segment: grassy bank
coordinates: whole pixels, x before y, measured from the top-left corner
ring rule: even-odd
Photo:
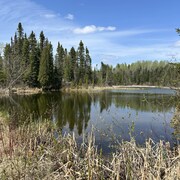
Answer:
[[[0,96],[9,96],[11,94],[17,94],[22,95],[20,94],[24,95],[37,94],[42,92],[42,89],[37,88],[33,88],[26,87],[22,88],[13,88],[10,92],[9,89],[5,88],[4,89],[0,88]]]
[[[180,90],[180,87],[173,87],[157,86],[139,85],[123,85],[105,86],[93,86],[89,85],[91,86],[75,86],[73,87],[69,86],[65,86],[60,89],[60,91],[71,92],[100,92],[104,90],[120,89],[127,90],[127,89],[136,90],[146,88],[156,88],[169,89]],[[42,88],[32,88],[26,87],[22,88],[18,87],[20,88],[13,88],[11,92],[11,93],[15,94],[24,95],[36,94],[41,93],[43,92]],[[4,88],[5,89],[0,88],[0,96],[8,96],[10,93],[8,89]]]
[[[163,86],[156,86],[140,85],[119,85],[115,86],[93,86],[95,87],[91,86],[85,87],[86,86],[70,87],[64,87],[61,89],[62,91],[71,92],[77,92],[75,91],[80,92],[100,92],[104,90],[114,90],[112,89],[116,90],[120,89],[125,90],[132,89],[130,90],[135,90],[149,88],[155,88],[170,89],[179,90],[179,88],[175,87],[172,88]]]
[[[92,132],[90,133],[86,144],[78,145],[74,136],[68,134],[64,136],[60,135],[56,137],[54,132],[58,132],[55,126],[51,123],[47,121],[35,124],[31,123],[27,126],[23,126],[19,128],[15,128],[7,123],[1,118],[0,123],[0,179],[81,179],[90,179],[88,180],[100,179],[176,179],[180,178],[180,146],[173,150],[171,150],[168,143],[161,141],[156,145],[151,139],[147,140],[146,144],[144,148],[138,147],[134,141],[120,143],[116,148],[116,152],[108,157],[104,157],[101,152],[98,152],[95,143],[95,139]]]

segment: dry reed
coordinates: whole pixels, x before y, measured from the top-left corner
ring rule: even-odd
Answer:
[[[34,179],[43,179],[52,180],[59,179],[85,179],[91,180],[114,179],[118,180],[123,179],[143,179],[141,180],[150,179],[154,180],[157,179],[176,180],[180,179],[180,147],[176,147],[174,150],[170,149],[169,143],[161,141],[155,144],[151,139],[147,140],[144,148],[138,147],[133,139],[129,142],[121,142],[116,148],[116,152],[109,157],[104,157],[101,152],[98,152],[95,143],[95,136],[90,132],[87,142],[80,145],[76,142],[75,136],[69,134],[56,136],[60,134],[52,123],[46,121],[39,123],[31,123],[27,126],[22,126],[19,128],[14,129],[0,121],[1,122],[0,133],[0,179],[27,179],[25,180]]]

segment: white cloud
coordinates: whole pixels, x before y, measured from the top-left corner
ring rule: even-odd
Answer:
[[[104,27],[98,26],[98,27],[94,25],[88,25],[90,26],[86,26],[82,28],[76,28],[72,31],[76,34],[87,34],[96,32],[109,31],[115,31],[116,29],[117,28],[112,26]]]
[[[57,17],[57,15],[53,14],[44,14],[43,16],[48,19]]]
[[[72,14],[67,14],[67,16],[65,16],[65,19],[72,20],[74,20],[74,15]]]
[[[88,48],[92,57],[93,64],[100,64],[100,61],[104,60],[107,63],[115,65],[115,64],[125,62],[129,63],[137,60],[146,59],[152,60],[157,59],[171,59],[172,54],[178,58],[180,58],[180,47],[179,37],[172,39],[171,33],[165,36],[161,34],[166,30],[162,29],[134,29],[116,30],[116,27],[110,26],[105,27],[92,25],[83,27],[78,26],[74,21],[70,21],[50,10],[36,3],[32,0],[18,0],[14,1],[10,0],[0,0],[0,24],[4,24],[0,29],[0,41],[5,43],[10,42],[10,38],[14,33],[16,31],[18,22],[22,22],[24,29],[28,36],[32,29],[36,34],[37,40],[40,31],[43,30],[46,36],[52,42],[54,49],[54,53],[55,53],[58,40],[65,48],[69,49],[73,46],[77,49],[80,40],[83,40],[84,43]],[[171,30],[172,34],[174,34],[174,29]],[[152,39],[158,37],[158,40],[154,40]],[[142,35],[140,40],[139,36]],[[145,39],[148,38],[149,42]]]

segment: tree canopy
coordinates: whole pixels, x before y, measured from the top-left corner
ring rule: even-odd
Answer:
[[[3,56],[0,55],[0,86],[11,88],[15,86],[23,86],[43,88],[44,90],[59,89],[63,86],[66,86],[70,84],[73,86],[86,85],[84,86],[93,85],[129,85],[133,84],[160,85],[166,86],[179,85],[180,63],[169,63],[165,61],[138,61],[131,64],[119,63],[114,67],[101,61],[101,66],[98,70],[96,66],[92,71],[92,61],[88,47],[84,46],[84,41],[80,41],[77,50],[73,47],[68,51],[59,41],[58,43],[55,55],[53,55],[53,47],[51,43],[45,35],[43,31],[40,32],[39,38],[37,38],[35,33],[32,31],[28,37],[21,23],[19,23],[16,31],[10,42],[5,45],[4,49]],[[180,29],[177,29],[177,33],[180,34]]]

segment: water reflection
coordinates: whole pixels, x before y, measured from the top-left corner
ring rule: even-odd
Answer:
[[[25,123],[29,123],[29,121],[37,121],[47,119],[54,121],[60,129],[64,129],[72,131],[76,129],[78,134],[81,135],[83,131],[90,131],[90,124],[94,124],[95,128],[104,133],[111,130],[113,133],[118,134],[122,133],[121,137],[124,139],[128,139],[129,124],[133,121],[135,121],[135,129],[137,136],[136,136],[140,143],[148,136],[150,136],[150,129],[153,135],[159,138],[163,135],[162,128],[164,122],[167,126],[166,133],[170,137],[173,130],[169,126],[171,117],[173,116],[174,109],[177,103],[174,96],[158,94],[136,94],[130,93],[130,94],[119,92],[106,91],[99,93],[94,93],[90,94],[86,93],[52,93],[22,96],[15,95],[11,97],[0,97],[0,111],[8,116],[12,125],[15,127]],[[142,131],[147,133],[142,134],[145,136],[140,135]],[[98,134],[97,142],[100,138]],[[104,139],[104,144],[108,139]]]

